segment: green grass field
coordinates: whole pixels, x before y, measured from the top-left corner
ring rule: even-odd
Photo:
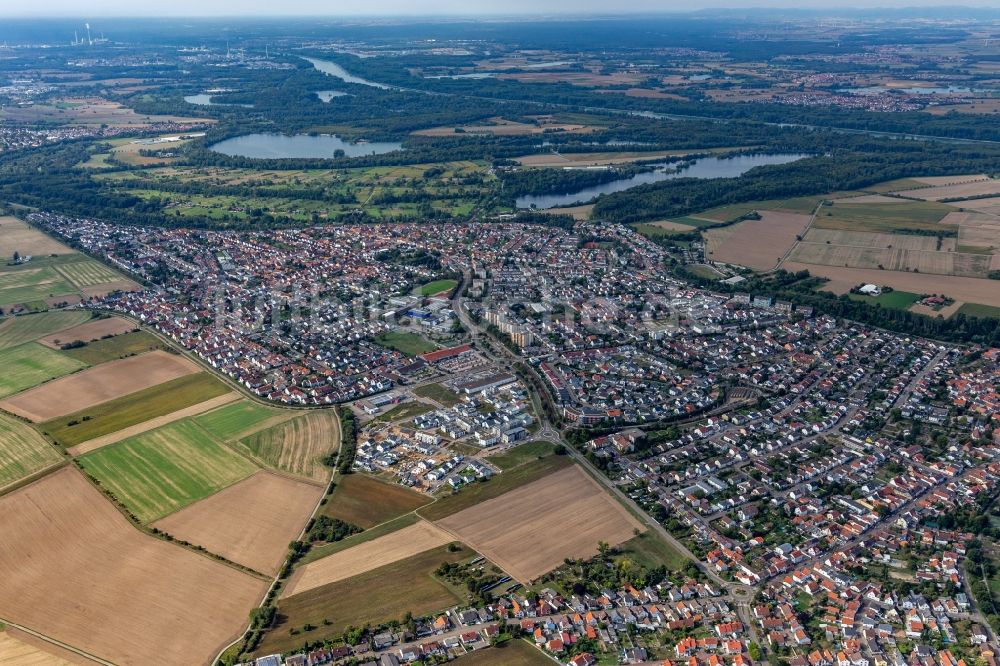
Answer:
[[[247,477],[258,469],[254,464],[220,443],[191,420],[183,420],[100,449],[79,458],[81,465],[145,523],[151,522]]]
[[[82,288],[110,282],[122,279],[122,276],[97,261],[83,259],[85,260],[62,264],[55,268],[60,275],[77,288]]]
[[[462,656],[454,662],[458,666],[552,666],[554,662],[539,649],[522,640],[509,640],[488,649],[479,649]]]
[[[721,222],[726,222],[734,220],[755,210],[770,210],[806,214],[812,213],[823,197],[804,197],[775,200],[764,200],[725,205],[694,214],[699,218],[704,218]]]
[[[30,342],[0,352],[0,397],[5,397],[37,385],[49,380],[61,377],[86,367],[88,365],[34,342]]]
[[[8,485],[44,468],[59,462],[62,458],[58,451],[31,427],[12,417],[0,412],[0,489]]]
[[[9,318],[0,322],[0,350],[20,345],[78,325],[88,321],[91,317],[91,313],[81,310],[50,312]]]
[[[434,503],[417,510],[418,514],[429,520],[438,520],[479,503],[499,496],[511,490],[541,478],[574,463],[568,456],[551,455],[542,459],[507,470],[487,481],[474,483],[466,486],[456,493],[443,496]]]
[[[673,571],[681,571],[690,561],[687,557],[661,538],[653,530],[649,530],[633,538],[617,547],[623,554],[642,566],[652,569],[662,565]]]
[[[241,400],[195,417],[195,421],[211,434],[222,441],[233,441],[250,434],[258,427],[268,420],[282,415],[283,410],[268,407],[249,400]],[[285,409],[284,414],[291,414]]]
[[[875,297],[858,294],[849,294],[849,299],[878,305],[890,309],[906,310],[921,298],[921,295],[909,292],[895,291],[881,294]]]
[[[308,412],[254,433],[239,440],[234,446],[265,465],[291,473],[323,481],[329,478],[330,470],[320,460],[339,446],[339,421],[336,412],[329,410]],[[298,412],[285,410],[293,415]]]
[[[420,294],[424,296],[429,296],[437,294],[441,292],[452,290],[458,283],[456,280],[450,279],[441,279],[425,284],[420,287]]]
[[[140,354],[157,349],[164,349],[168,348],[157,338],[146,331],[135,331],[87,343],[85,346],[63,351],[66,355],[90,365],[95,365],[106,362]]]
[[[1000,318],[1000,307],[986,305],[973,303],[965,303],[958,309],[958,313],[968,316],[983,318]]]
[[[956,208],[934,202],[901,200],[893,203],[846,204],[837,202],[832,206],[824,206],[815,219],[814,226],[821,229],[892,233],[904,229],[911,229],[936,232],[954,231],[939,224],[941,219]]]
[[[440,384],[430,384],[425,386],[417,387],[412,391],[415,395],[433,400],[447,407],[460,403],[459,395]]]
[[[405,355],[410,357],[436,350],[437,346],[428,341],[418,334],[406,331],[393,331],[383,333],[375,338],[375,342],[384,347],[398,351]]]
[[[350,578],[313,589],[279,601],[276,622],[264,636],[255,654],[261,655],[288,650],[300,646],[303,642],[338,637],[350,626],[376,625],[393,620],[402,620],[408,611],[418,617],[442,610],[461,601],[451,588],[433,577],[434,570],[444,562],[457,562],[474,558],[475,552],[463,546],[453,553],[442,546]],[[308,623],[316,628],[307,632],[301,630]],[[293,628],[301,633],[291,635]]]
[[[321,514],[347,522],[368,529],[414,510],[430,502],[431,498],[394,483],[388,483],[366,475],[355,473],[341,476],[336,480],[336,488],[321,510]]]
[[[22,267],[0,270],[0,306],[22,304],[75,293],[76,289],[50,266],[31,267],[27,264],[30,268]]]
[[[197,373],[172,380],[87,409],[83,411],[45,422],[38,427],[61,445],[69,447],[193,405],[228,392],[229,388],[207,373]],[[77,425],[68,425],[76,420]]]
[[[554,445],[545,441],[534,441],[521,444],[498,455],[489,457],[488,461],[498,466],[502,470],[506,471],[548,456],[554,452]]]
[[[394,421],[411,418],[427,412],[433,409],[432,405],[418,401],[413,401],[397,405],[391,409],[377,416],[374,420],[376,422],[383,422]]]

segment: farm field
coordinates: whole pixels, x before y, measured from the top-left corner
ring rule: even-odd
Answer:
[[[41,265],[33,263],[0,270],[0,306],[28,304],[52,298],[75,295],[76,289],[50,266]]]
[[[786,270],[793,272],[807,269],[811,274],[831,279],[822,289],[838,294],[848,292],[852,287],[866,283],[891,286],[894,290],[925,294],[943,294],[958,301],[1000,307],[1000,291],[995,280],[953,276],[948,276],[870,269],[849,268],[809,264],[787,261],[781,266]]]
[[[55,266],[56,271],[77,288],[81,288],[115,282],[121,279],[120,275],[96,261],[85,259],[82,260],[64,263]]]
[[[556,471],[574,465],[568,456],[553,455],[506,471],[493,477],[487,482],[468,485],[457,493],[440,497],[437,501],[418,510],[419,515],[428,520],[437,521],[480,503],[500,496],[521,486],[531,483]]]
[[[449,533],[426,521],[421,521],[403,528],[371,541],[366,542],[298,567],[288,581],[280,598],[288,598],[331,583],[348,579],[378,568],[445,545],[455,540]]]
[[[494,647],[474,651],[461,657],[455,662],[457,666],[552,666],[553,661],[540,650],[523,640],[508,640]]]
[[[433,577],[433,572],[443,563],[469,560],[477,554],[467,548],[461,547],[452,552],[444,545],[366,572],[348,579],[337,581],[279,601],[275,626],[265,634],[256,654],[263,655],[297,647],[305,640],[315,640],[338,636],[349,626],[377,625],[392,620],[402,620],[407,612],[420,616],[444,609],[461,601],[449,587]],[[292,636],[290,628],[301,628],[308,623],[318,628]]]
[[[147,664],[208,664],[214,654],[243,630],[248,613],[264,594],[267,583],[212,559],[146,535],[135,529],[77,470],[67,467],[0,499],[0,513],[5,516],[5,537],[0,543],[0,570],[5,592],[0,598],[0,616],[105,659],[126,666],[143,666]]]
[[[332,471],[323,464],[321,459],[338,448],[340,444],[340,424],[337,412],[333,409],[310,411],[305,414],[253,434],[240,440],[234,445],[267,466],[318,481],[326,481]]]
[[[56,448],[29,426],[8,415],[0,413],[0,489],[58,462],[62,459]]]
[[[924,273],[970,277],[985,277],[989,271],[992,257],[987,254],[965,253],[938,251],[912,250],[900,248],[884,249],[820,243],[799,242],[788,255],[788,261],[810,264],[894,271],[913,271]]]
[[[91,319],[89,311],[66,311],[45,313],[33,316],[53,318],[53,326],[60,324],[62,319],[70,317],[80,320],[77,326],[71,323],[54,329],[51,334],[46,333],[37,340],[41,343],[52,348],[58,348],[63,344],[76,341],[91,342],[99,340],[108,336],[116,336],[135,330],[137,326],[130,321],[117,317],[97,318]]]
[[[30,342],[19,346],[0,351],[0,397],[5,397],[85,368],[87,365],[34,342]],[[7,410],[20,415],[16,409],[9,408],[5,401],[0,406]]]
[[[296,411],[273,408],[245,399],[243,399],[204,413],[194,420],[208,432],[222,441],[232,441],[248,435],[270,425],[276,425],[297,415]]]
[[[762,220],[746,220],[731,226],[717,229],[711,229],[705,232],[706,244],[706,256],[713,261],[742,265],[759,270],[769,270],[776,266],[788,250],[795,244],[797,237],[803,233],[810,221],[810,216],[786,212],[760,211]]]
[[[192,362],[181,356],[162,351],[154,351],[149,353],[103,364],[74,375],[20,394],[0,404],[3,409],[37,422],[49,420],[77,412],[123,396],[179,377],[197,372],[198,368]],[[37,345],[41,349],[79,367],[84,367],[79,362]]]
[[[285,559],[289,543],[297,538],[324,492],[322,487],[301,481],[297,481],[266,471],[259,471],[248,478],[156,522],[152,526],[175,537],[203,547],[229,560],[266,574],[275,575]]]
[[[891,233],[905,229],[937,232],[941,231],[940,222],[948,214],[956,209],[941,203],[903,200],[896,200],[892,203],[878,203],[856,204],[846,203],[842,200],[838,200],[831,206],[824,206],[819,212],[813,224],[814,228],[823,229],[883,233]]]
[[[218,396],[174,412],[153,418],[108,434],[90,439],[80,444],[67,448],[67,453],[74,456],[78,456],[103,447],[135,436],[213,409],[240,399],[239,393],[225,393]]]
[[[384,347],[398,351],[406,356],[410,357],[437,350],[437,346],[415,333],[407,331],[389,331],[381,334],[375,338],[375,342]]]
[[[12,628],[0,631],[0,666],[70,666],[84,664],[88,664],[92,666],[95,662],[48,643],[29,634]]]
[[[1000,318],[1000,305],[993,306],[974,303],[963,303],[959,309],[958,312],[967,316]]]
[[[159,339],[145,331],[133,331],[88,343],[84,346],[66,350],[64,354],[90,365],[96,365],[157,350],[164,350],[168,349]]]
[[[302,565],[348,549],[360,544],[380,538],[385,535],[415,524],[421,520],[416,514],[410,513],[381,524],[375,527],[347,537],[339,541],[313,545],[300,562]]]
[[[116,102],[97,97],[71,97],[44,104],[38,104],[25,107],[15,106],[5,107],[0,114],[0,118],[18,123],[53,123],[59,125],[72,125],[91,126],[104,124],[117,127],[147,126],[152,123],[165,122],[189,123],[194,122],[215,122],[214,120],[163,115],[151,115],[141,114]]]
[[[367,529],[412,511],[426,504],[430,501],[426,496],[394,483],[388,483],[360,473],[341,475],[336,481],[336,487],[319,514],[347,522]]]
[[[14,347],[27,342],[37,341],[49,347],[47,340],[54,334],[65,329],[72,330],[90,319],[90,313],[83,311],[56,311],[8,318],[0,322],[0,350]]]
[[[802,197],[779,200],[754,201],[722,206],[706,210],[689,217],[707,220],[715,223],[732,221],[755,210],[760,211],[768,210],[773,211],[795,213],[807,215],[811,214],[822,200],[822,197]]]
[[[74,250],[51,237],[35,229],[17,218],[9,216],[0,216],[0,260],[9,261],[15,251],[24,256],[32,256],[36,257],[53,254],[76,254]]]
[[[224,446],[191,421],[181,421],[103,448],[78,458],[83,469],[95,478],[144,523],[152,522],[216,492],[256,472],[258,468],[248,460]]]
[[[966,182],[950,183],[929,186],[917,189],[898,191],[900,195],[928,201],[940,201],[944,199],[959,199],[969,197],[982,197],[988,195],[1000,195],[1000,180],[983,178],[985,179],[971,180]]]
[[[525,583],[536,579],[561,564],[565,558],[588,558],[597,554],[597,544],[602,541],[615,545],[631,539],[642,526],[627,510],[606,494],[599,485],[576,465],[554,473],[527,485],[438,521],[440,526],[491,560],[516,579]],[[529,542],[532,548],[524,547]]]
[[[71,446],[113,433],[167,415],[228,393],[229,388],[207,373],[202,372],[183,376],[67,415],[43,422],[39,428],[63,446]]]

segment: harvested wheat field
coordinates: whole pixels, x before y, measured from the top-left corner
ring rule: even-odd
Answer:
[[[813,275],[829,278],[830,282],[824,285],[822,289],[839,294],[848,292],[852,287],[867,283],[892,286],[895,290],[921,294],[943,294],[958,301],[988,305],[1000,307],[1000,291],[995,280],[871,269],[849,268],[830,266],[821,266],[796,262],[784,262],[783,269],[793,272],[807,270]]]
[[[790,262],[865,269],[883,269],[889,271],[916,271],[923,273],[972,277],[985,277],[989,269],[991,258],[988,254],[965,253],[913,250],[898,248],[886,249],[833,244],[800,242],[793,249],[787,258]]]
[[[437,524],[491,560],[520,582],[532,581],[555,568],[566,558],[589,558],[596,554],[599,541],[617,545],[632,538],[635,531],[643,526],[621,505],[605,493],[601,486],[575,464],[531,483],[440,520]]]
[[[4,582],[4,594],[0,596],[0,616],[94,655],[122,665],[168,664],[182,666],[210,663],[217,652],[245,628],[248,613],[263,597],[267,583],[215,560],[147,535],[134,528],[77,470],[67,467],[0,499],[0,515],[4,515],[4,537],[0,542],[0,577]]]
[[[57,449],[30,426],[14,418],[0,412],[0,489],[64,460]],[[0,538],[4,537],[0,532]]]
[[[73,413],[176,378],[197,372],[197,366],[184,357],[162,351],[154,351],[142,355],[106,363],[21,393],[0,403],[0,407],[10,412],[36,422],[44,421]]]
[[[273,575],[277,573],[287,553],[288,544],[297,538],[324,493],[324,487],[294,480],[270,472],[260,471],[248,478],[157,522],[153,526],[178,538],[203,547],[209,551],[257,571]]]
[[[335,410],[318,410],[278,424],[241,439],[236,445],[263,463],[274,468],[319,481],[326,481],[330,475],[330,469],[322,464],[321,459],[327,454],[337,449],[340,443],[340,429],[339,418]]]
[[[959,204],[952,205],[959,205],[963,208],[976,211],[981,213],[990,215],[996,217],[1000,217],[1000,196],[963,201]]]
[[[92,660],[88,659],[35,637],[28,633],[11,628],[0,631],[0,666],[70,666],[87,664],[92,665],[96,663]]]
[[[812,218],[808,215],[771,211],[760,211],[761,220],[748,220],[720,229],[712,229],[704,233],[706,240],[706,252],[709,260],[746,266],[758,270],[768,270],[775,267],[796,242],[798,236],[804,232]]]
[[[23,255],[39,256],[53,254],[65,255],[70,254],[75,254],[75,251],[43,233],[29,226],[15,217],[6,216],[0,218],[0,256],[8,261],[15,251]]]
[[[131,331],[136,328],[135,324],[124,319],[115,317],[100,319],[94,319],[74,327],[47,336],[38,340],[43,345],[56,349],[62,344],[75,341],[90,342],[109,336],[116,336]]]
[[[181,420],[190,417],[195,416],[238,400],[241,396],[236,393],[230,392],[162,416],[156,417],[112,433],[94,438],[67,449],[69,455],[78,456]]]
[[[421,520],[415,524],[300,566],[291,577],[281,596],[285,598],[334,582],[347,579],[449,543],[455,540],[452,535],[429,522]]]
[[[938,239],[936,237],[885,233],[879,233],[811,228],[803,238],[803,242],[859,247],[864,248],[881,248],[885,249],[894,248],[900,249],[933,251],[937,250]]]
[[[966,175],[942,176],[936,176],[914,177],[912,180],[925,185],[934,187],[965,183],[977,181],[988,180],[987,174],[964,174]]]
[[[988,195],[1000,195],[1000,180],[988,179],[970,181],[901,191],[899,194],[908,197],[931,201],[940,201],[944,199],[955,199],[969,197],[978,197]],[[961,202],[963,206],[967,202]]]

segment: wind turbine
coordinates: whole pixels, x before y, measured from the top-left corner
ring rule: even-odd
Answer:
[[[92,45],[92,41],[90,33],[90,27],[89,22],[84,24],[87,32],[87,35],[88,45]]]

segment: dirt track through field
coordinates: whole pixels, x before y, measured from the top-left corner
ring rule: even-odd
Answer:
[[[273,575],[277,573],[287,553],[288,544],[297,538],[324,491],[321,486],[294,480],[266,471],[261,471],[248,478],[157,522],[153,526],[178,538],[204,547],[209,551],[260,572]]]
[[[222,647],[243,632],[249,612],[263,596],[267,583],[215,560],[144,534],[133,526],[75,468],[67,467],[0,499],[4,538],[0,540],[0,578],[5,592],[0,595],[0,616],[91,654],[124,666],[155,664],[185,666],[208,664]]]
[[[78,456],[142,433],[149,431],[185,418],[203,413],[234,401],[240,398],[239,394],[234,392],[224,394],[200,403],[126,428],[122,430],[89,440],[66,450],[70,455]]]
[[[43,640],[23,631],[9,627],[5,630],[0,632],[0,666],[94,666],[97,662]]]
[[[309,563],[298,568],[290,579],[281,597],[286,598],[333,582],[340,581],[449,543],[455,540],[449,533],[426,521],[421,521],[410,526]]]
[[[575,464],[531,483],[438,521],[438,525],[491,560],[520,582],[529,582],[559,566],[565,558],[588,558],[596,554],[599,541],[615,545],[632,538],[641,525],[625,508],[605,493],[601,486]]]
[[[107,401],[198,371],[197,366],[183,357],[158,350],[137,356],[102,364],[81,372],[42,385],[16,395],[0,403],[0,407],[10,412],[36,422],[44,421],[74,413]]]

